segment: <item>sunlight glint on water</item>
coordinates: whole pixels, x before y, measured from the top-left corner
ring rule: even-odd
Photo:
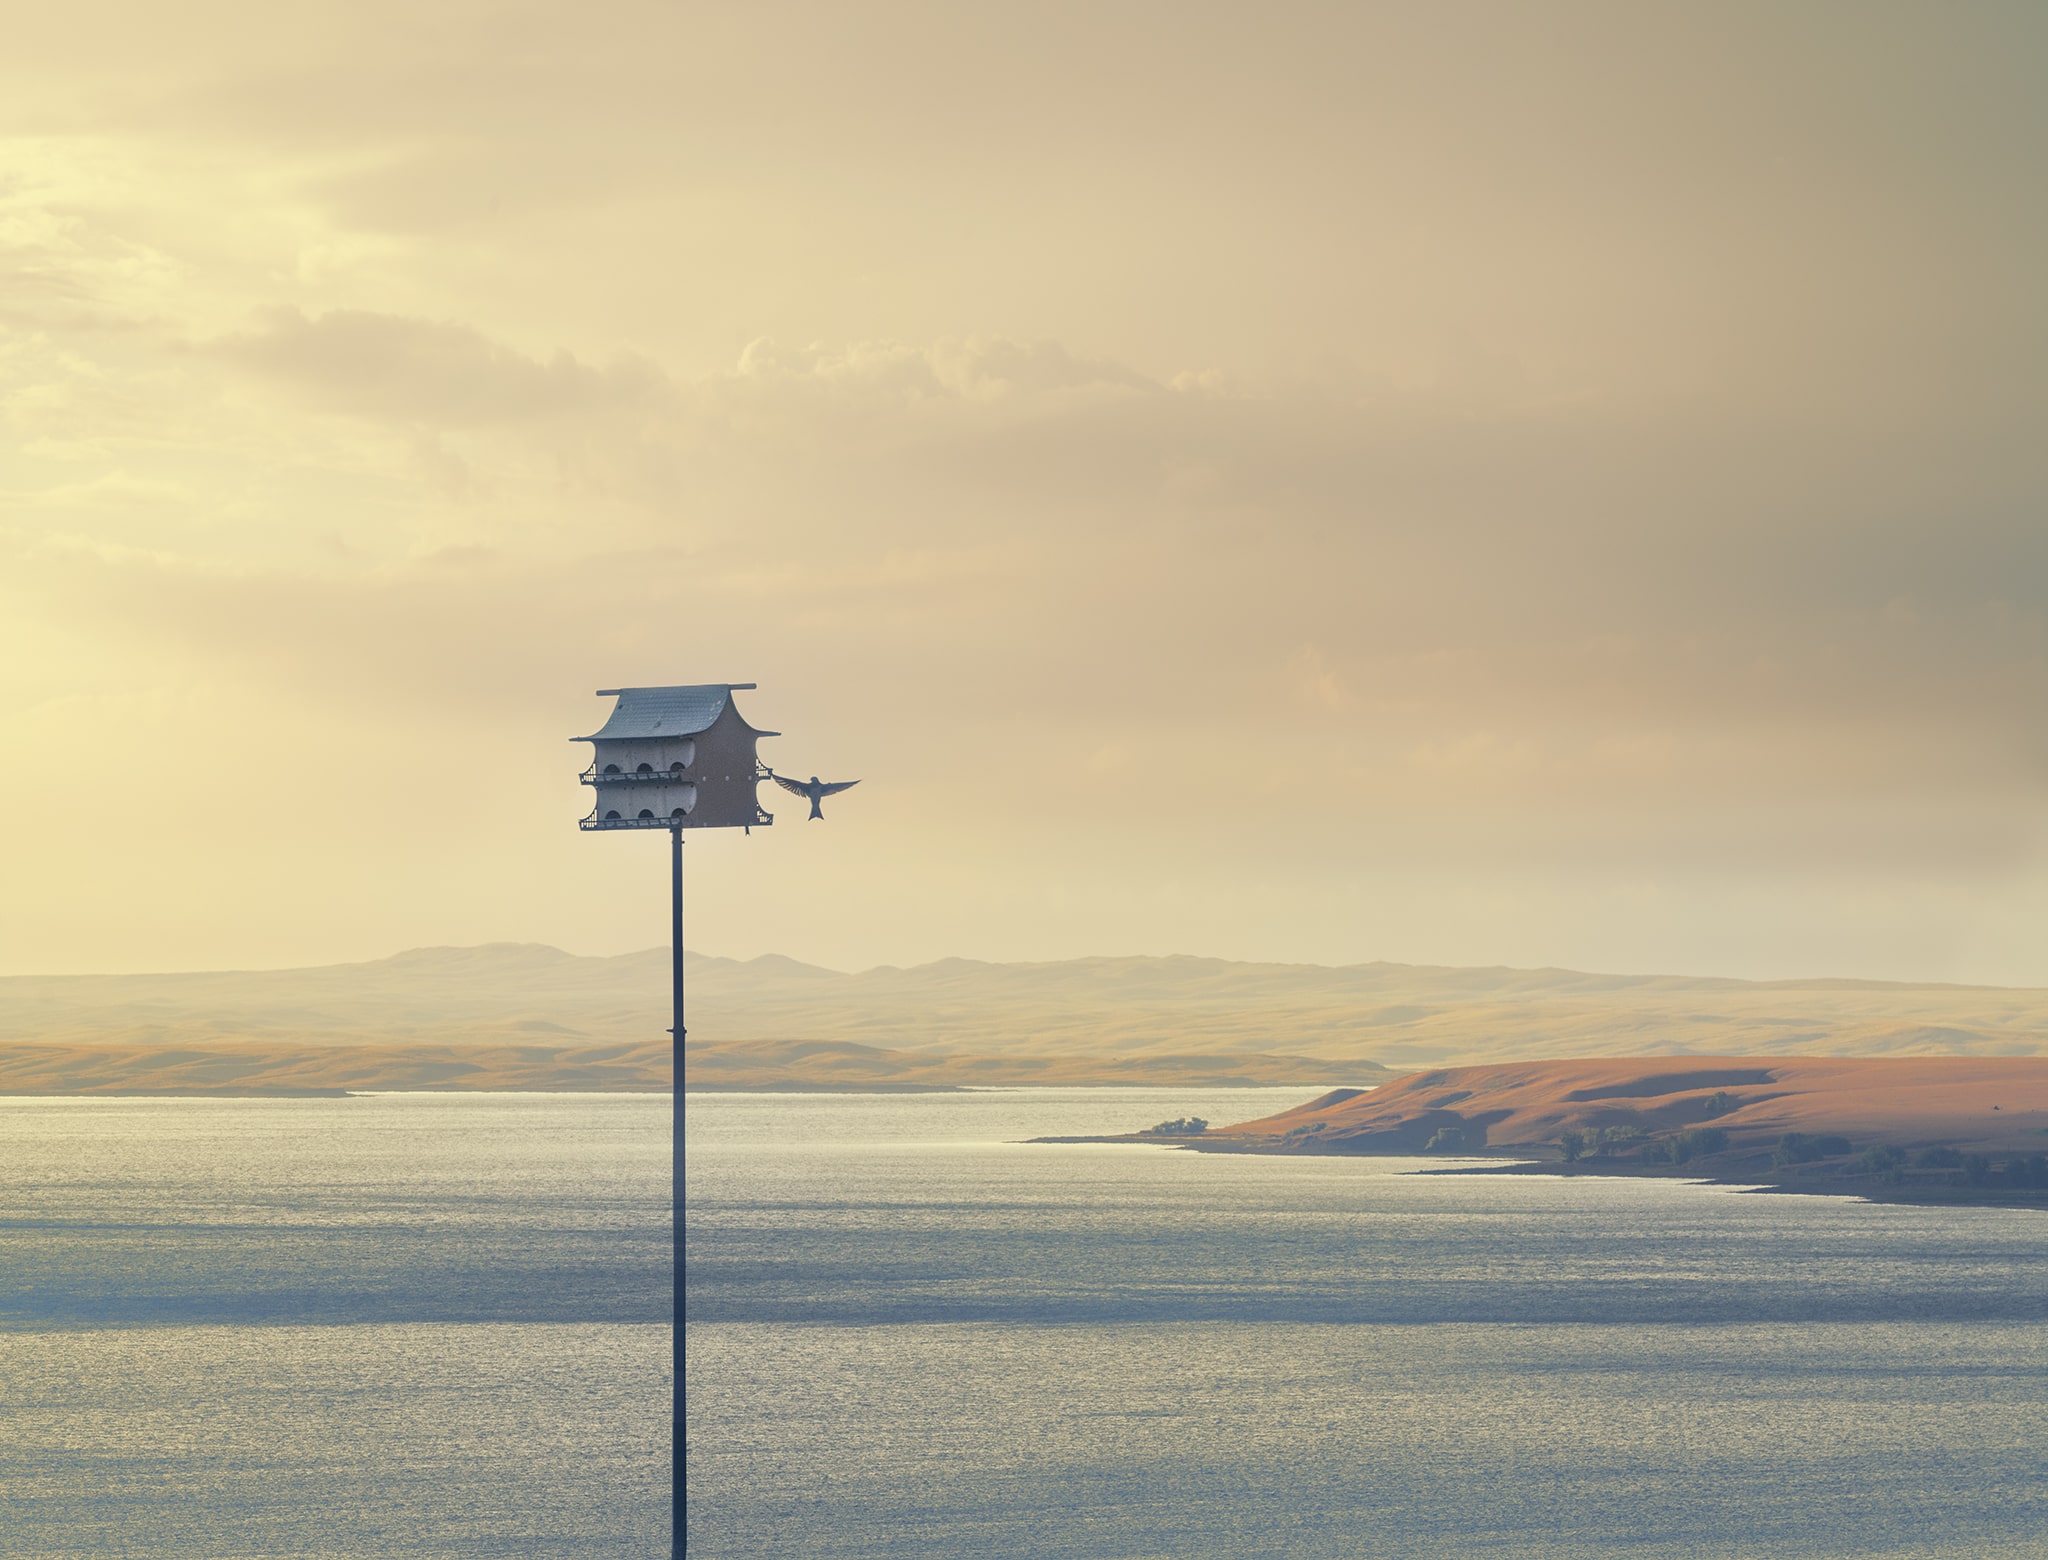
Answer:
[[[1192,1111],[1217,1122],[1262,1114],[1308,1091],[1026,1091],[961,1097],[691,1097],[687,1261],[693,1555],[1183,1555],[1657,1557],[2039,1556],[2048,1527],[2041,1449],[2048,1435],[2048,1218],[2008,1210],[1916,1210],[1639,1181],[1415,1177],[1416,1161],[1242,1158],[1104,1146],[1023,1146],[1023,1136],[1121,1130]]]
[[[669,1101],[664,1097],[403,1095],[341,1100],[0,1100],[0,1553],[10,1557],[299,1557],[654,1557],[668,1554],[670,1339]]]

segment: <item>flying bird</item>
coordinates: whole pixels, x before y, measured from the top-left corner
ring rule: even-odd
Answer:
[[[793,780],[770,771],[770,776],[777,784],[793,794],[806,798],[810,804],[809,819],[822,819],[820,803],[824,797],[836,794],[857,785],[859,781],[828,783],[821,782],[814,774],[807,783]]]

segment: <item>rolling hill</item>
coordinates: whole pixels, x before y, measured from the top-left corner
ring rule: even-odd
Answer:
[[[1369,964],[1340,967],[1245,963],[1187,957],[1124,957],[1013,965],[961,960],[846,974],[772,955],[744,961],[690,955],[686,1084],[721,1088],[993,1085],[1011,1083],[1375,1083],[1394,1073],[1515,1058],[1700,1055],[2048,1056],[2048,990],[1833,980],[1753,982],[1716,978]],[[0,1092],[204,1088],[667,1088],[668,959],[665,950],[587,958],[537,944],[417,949],[381,960],[285,971],[0,978]]]

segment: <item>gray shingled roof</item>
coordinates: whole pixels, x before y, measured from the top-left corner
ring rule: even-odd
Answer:
[[[580,741],[607,739],[644,739],[695,735],[711,727],[723,710],[733,690],[754,688],[755,684],[710,684],[598,690],[599,696],[616,696],[618,702],[604,726],[590,736],[570,739]]]

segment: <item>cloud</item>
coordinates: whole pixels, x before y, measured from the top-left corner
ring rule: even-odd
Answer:
[[[645,403],[664,394],[663,377],[646,362],[629,360],[599,370],[562,351],[544,361],[525,356],[467,327],[358,310],[333,310],[312,319],[294,308],[269,311],[258,329],[209,341],[200,350],[289,386],[324,410],[458,427],[499,426],[553,418],[588,416]]]
[[[2015,496],[2048,492],[2022,453],[1973,469],[1934,430],[1909,451],[1865,449],[1698,406],[1444,409],[1359,384],[1178,388],[1058,344],[993,338],[745,348],[731,368],[683,378],[641,359],[597,369],[566,353],[534,357],[469,328],[352,310],[311,317],[289,311],[209,347],[206,355],[367,423],[409,429],[404,466],[471,518],[421,538],[416,547],[491,546],[515,573],[543,559],[562,589],[626,572],[657,622],[662,599],[742,637],[773,613],[790,642],[841,640],[901,677],[921,650],[1020,710],[1071,706],[1073,686],[1123,686],[1160,725],[1199,719],[1217,689],[1377,779],[1422,794],[1454,772],[1461,795],[1659,794],[1671,799],[2040,785],[2048,769],[2048,538],[2011,520]]]
[[[167,506],[188,507],[193,496],[189,489],[178,483],[161,479],[136,478],[118,469],[79,483],[64,484],[44,490],[36,495],[37,504],[54,509],[148,508],[159,511]]]
[[[1001,338],[948,339],[922,348],[900,343],[863,343],[834,349],[818,343],[794,350],[765,337],[749,343],[738,362],[736,374],[741,381],[805,385],[841,386],[908,399],[945,398],[988,403],[1021,396],[1047,396],[1067,392],[1104,391],[1157,396],[1165,388],[1128,368],[1106,361],[1077,358],[1061,343],[1045,340],[1022,342]]]
[[[1303,644],[1288,657],[1285,671],[1297,699],[1329,711],[1341,711],[1352,707],[1356,701],[1350,689],[1331,666],[1326,656],[1315,645]]]

